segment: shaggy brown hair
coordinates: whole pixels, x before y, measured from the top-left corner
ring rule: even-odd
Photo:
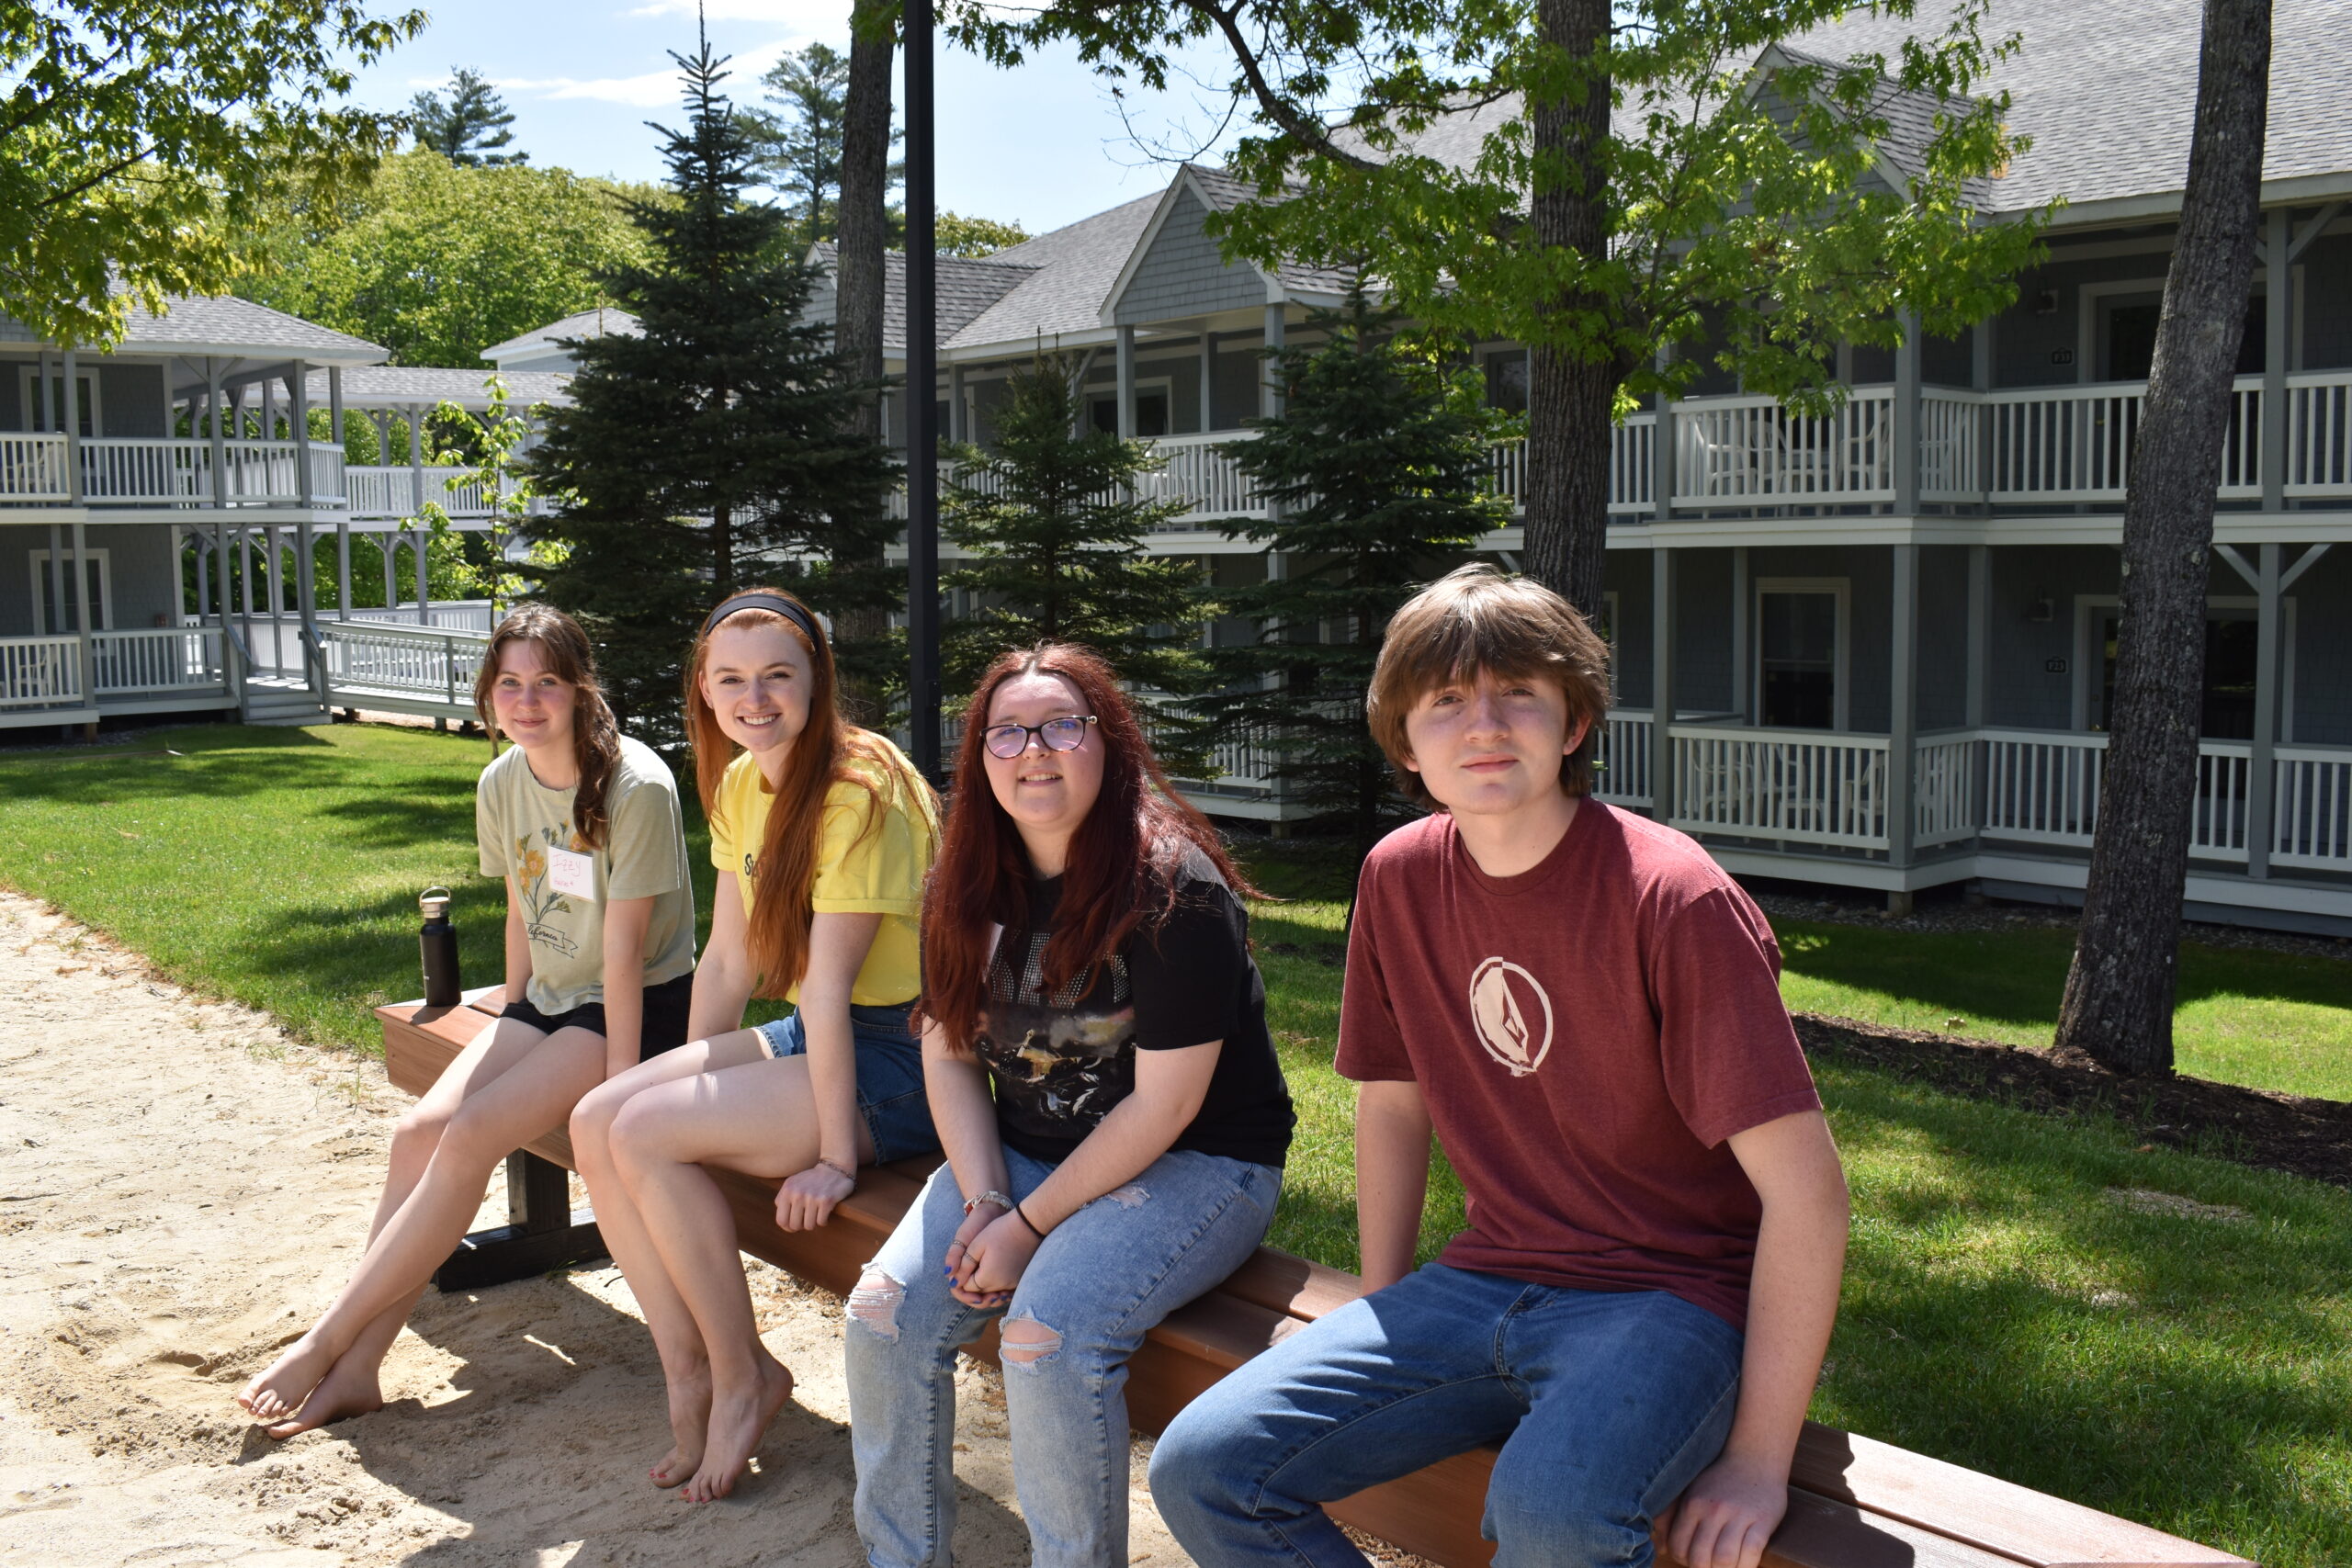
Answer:
[[[1562,793],[1573,797],[1589,795],[1593,784],[1593,758],[1601,736],[1610,697],[1607,646],[1565,598],[1529,578],[1510,576],[1480,562],[1458,569],[1410,599],[1389,622],[1366,699],[1370,730],[1394,768],[1399,791],[1425,809],[1437,807],[1420,774],[1408,768],[1407,715],[1432,690],[1483,671],[1504,677],[1541,678],[1557,684],[1566,698],[1568,727],[1587,726],[1581,743],[1561,761]]]

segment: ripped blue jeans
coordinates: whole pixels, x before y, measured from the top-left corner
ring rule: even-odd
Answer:
[[[1035,1255],[1007,1307],[979,1310],[959,1303],[946,1289],[943,1258],[963,1218],[961,1193],[944,1164],[865,1271],[851,1302],[845,1337],[859,1538],[874,1568],[946,1568],[956,1506],[953,1461],[956,1355],[997,1317],[1034,1321],[1042,1353],[1005,1355],[1004,1379],[1013,1472],[1021,1511],[1032,1535],[1034,1568],[1124,1568],[1128,1560],[1129,1432],[1125,1394],[1126,1362],[1154,1324],[1225,1280],[1259,1246],[1272,1217],[1282,1177],[1276,1168],[1195,1152],[1169,1152],[1130,1182],[1091,1201],[1054,1229]],[[1040,1186],[1056,1168],[1005,1149],[1011,1195],[1019,1200]]]

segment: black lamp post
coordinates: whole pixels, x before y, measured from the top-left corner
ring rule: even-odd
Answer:
[[[942,778],[940,746],[941,702],[936,483],[935,192],[933,73],[933,0],[903,0],[906,220],[905,254],[905,344],[907,427],[907,522],[910,726],[914,764],[934,783]]]

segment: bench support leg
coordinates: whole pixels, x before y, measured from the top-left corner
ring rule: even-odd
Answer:
[[[565,1265],[605,1257],[606,1253],[591,1211],[569,1209],[568,1172],[563,1168],[525,1150],[516,1150],[505,1161],[508,1186],[509,1224],[469,1234],[435,1275],[435,1285],[444,1292],[472,1291],[538,1275]]]

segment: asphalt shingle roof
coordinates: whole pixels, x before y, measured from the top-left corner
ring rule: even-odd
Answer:
[[[616,307],[605,306],[577,312],[482,350],[481,358],[487,362],[501,355],[516,352],[560,339],[582,339],[608,335],[642,335],[642,329],[636,316]]]
[[[131,306],[120,350],[149,352],[181,348],[238,352],[254,358],[311,356],[359,362],[383,359],[388,352],[378,345],[255,302],[234,297],[178,296],[168,299],[164,314],[153,314],[135,302]],[[0,340],[28,343],[38,341],[20,322],[0,316]]]
[[[981,258],[938,255],[934,262],[935,346],[945,346],[957,332],[1035,274],[1041,264],[1005,260],[1006,252]],[[899,251],[885,254],[885,354],[904,353],[905,255]],[[811,258],[825,270],[827,280],[820,298],[811,299],[812,311],[822,318],[833,315],[832,277],[838,246],[829,242],[811,247]]]
[[[376,366],[347,368],[341,374],[345,406],[374,407],[448,401],[469,408],[487,409],[491,400],[486,383],[492,375],[498,375],[506,387],[510,409],[518,413],[535,403],[569,404],[564,389],[571,377],[564,372],[527,372]],[[328,396],[326,374],[315,371],[308,379],[307,396],[312,407],[325,407]]]
[[[1035,267],[1036,271],[952,336],[946,347],[1026,344],[1040,338],[1100,331],[1103,301],[1162,197],[1158,191],[994,254],[988,261]]]

